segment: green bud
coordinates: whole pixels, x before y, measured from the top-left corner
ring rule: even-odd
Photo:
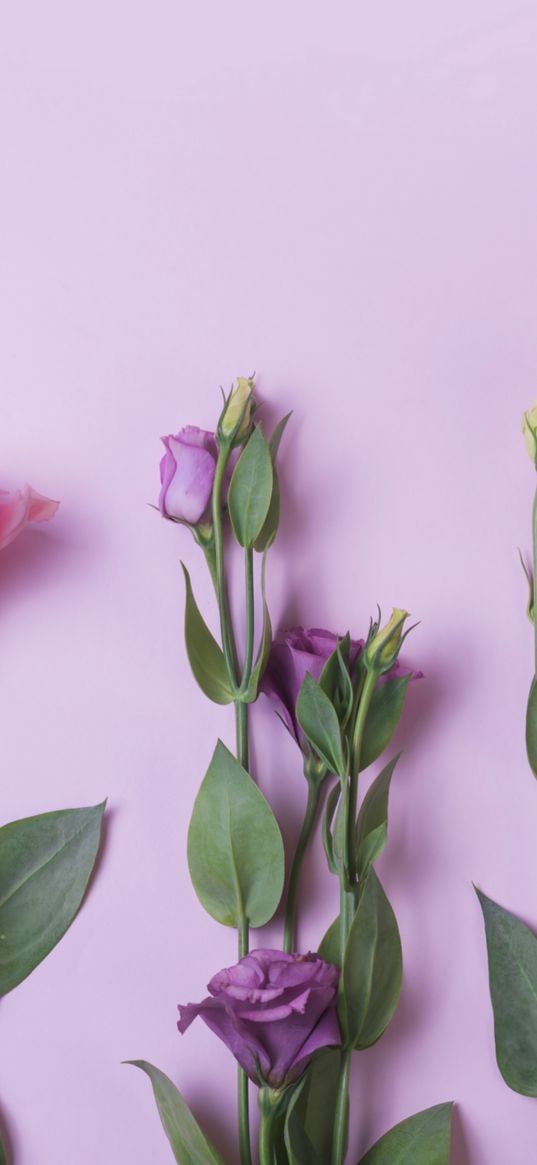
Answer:
[[[238,377],[236,385],[227,400],[218,425],[218,435],[220,440],[227,443],[231,442],[235,445],[242,444],[249,435],[255,403],[253,397],[254,383],[253,379]]]
[[[537,404],[529,411],[524,412],[522,419],[522,430],[530,458],[537,467]]]
[[[365,662],[367,669],[381,675],[390,670],[396,660],[404,637],[403,630],[404,624],[408,616],[408,612],[401,609],[394,609],[390,619],[384,628],[379,628],[377,624],[373,629],[373,633],[366,645],[365,652]]]

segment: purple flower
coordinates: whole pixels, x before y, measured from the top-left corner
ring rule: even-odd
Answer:
[[[326,963],[315,954],[297,955],[275,950],[257,950],[249,953],[234,966],[217,972],[208,985],[209,996],[200,1003],[180,1006],[179,1032],[184,1033],[199,1014],[209,1028],[223,1041],[253,1081],[278,1088],[297,1078],[305,1069],[313,1054],[320,1048],[341,1044],[341,1037],[336,1013],[339,970],[334,966]]]
[[[317,681],[326,662],[342,638],[329,631],[317,628],[309,629],[296,627],[286,631],[280,641],[273,644],[268,663],[261,682],[261,690],[270,698],[288,730],[304,752],[307,748],[302,732],[296,719],[295,708],[298,695],[305,676],[308,671]],[[351,640],[349,662],[352,668],[363,646],[363,641]]]
[[[161,489],[159,499],[159,507],[163,516],[193,524],[199,523],[206,512],[211,498],[218,450],[214,434],[188,425],[174,436],[170,435],[162,438],[166,451],[160,465]]]

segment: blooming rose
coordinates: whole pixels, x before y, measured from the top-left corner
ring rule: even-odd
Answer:
[[[208,985],[209,996],[200,1003],[180,1006],[179,1032],[184,1033],[199,1014],[209,1028],[223,1041],[253,1081],[279,1088],[295,1079],[303,1072],[312,1056],[319,1048],[341,1044],[341,1037],[336,1013],[339,970],[334,966],[326,963],[315,954],[298,955],[270,949],[252,951],[231,968],[223,969],[214,976]]]
[[[200,522],[206,512],[211,498],[218,450],[214,434],[188,425],[174,436],[170,435],[162,438],[166,451],[160,465],[161,489],[159,499],[159,507],[163,516],[193,524]]]
[[[58,509],[59,503],[41,495],[27,485],[22,489],[11,493],[0,489],[0,549],[4,548],[17,537],[29,522],[41,522],[52,518]]]
[[[285,725],[304,752],[307,746],[295,714],[297,698],[305,676],[309,672],[317,681],[326,662],[342,638],[329,631],[317,628],[309,629],[296,627],[285,632],[281,639],[273,644],[260,688],[273,702]],[[351,641],[349,663],[352,668],[363,646],[363,641]]]

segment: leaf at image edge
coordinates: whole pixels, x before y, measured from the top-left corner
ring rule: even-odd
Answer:
[[[358,1165],[449,1165],[451,1134],[451,1123],[452,1101],[427,1108],[400,1122],[380,1138],[368,1151]]]
[[[0,830],[0,995],[6,994],[26,978],[61,940],[76,916],[86,891],[99,849],[103,816],[106,802],[96,806],[56,811],[18,820],[5,825]]]
[[[180,1092],[166,1074],[145,1060],[134,1060],[125,1062],[140,1069],[150,1078],[160,1118],[168,1140],[173,1150],[176,1162],[180,1165],[224,1165],[223,1159],[209,1141],[192,1114]]]

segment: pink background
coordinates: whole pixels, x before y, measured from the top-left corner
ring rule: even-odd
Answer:
[[[284,518],[269,570],[269,597],[276,627],[296,620],[363,634],[374,606],[406,605],[421,622],[406,654],[427,676],[413,688],[398,743],[406,749],[394,782],[389,846],[379,869],[400,921],[407,970],[399,1012],[383,1041],[354,1064],[356,1127],[351,1165],[372,1140],[405,1115],[448,1098],[457,1100],[454,1165],[528,1165],[536,1159],[537,1103],[507,1091],[495,1064],[482,923],[471,880],[537,926],[537,790],[525,760],[522,723],[533,653],[516,544],[529,549],[533,474],[519,434],[519,415],[536,395],[537,13],[533,5],[504,0],[314,4],[67,2],[13,4],[3,17],[0,78],[2,242],[1,457],[3,484],[26,480],[63,502],[54,526],[29,533],[1,556],[2,818],[110,799],[104,857],[83,910],[59,948],[1,1007],[0,1099],[13,1136],[15,1165],[171,1162],[146,1079],[119,1061],[146,1056],[174,1078],[232,1159],[234,1068],[225,1050],[201,1024],[181,1039],[175,1031],[176,1002],[199,998],[212,971],[235,958],[234,935],[205,916],[189,884],[184,847],[190,809],[218,733],[232,742],[232,714],[207,703],[191,679],[182,642],[181,555],[189,563],[201,605],[215,616],[202,558],[186,532],[163,523],[147,503],[157,499],[158,436],[191,421],[211,428],[219,407],[218,385],[255,369],[270,418],[295,409],[284,452]],[[257,773],[262,786],[295,831],[305,791],[296,754],[265,705],[255,713]],[[301,931],[303,947],[314,946],[335,909],[336,889],[317,851],[306,876],[310,896]]]

